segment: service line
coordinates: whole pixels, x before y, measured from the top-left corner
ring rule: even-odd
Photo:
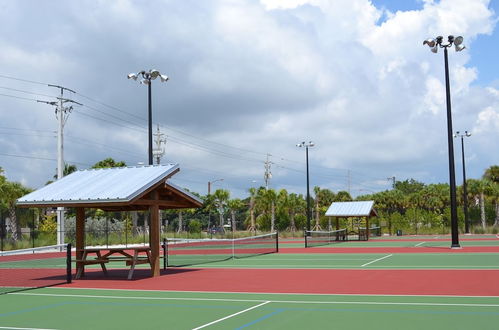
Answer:
[[[376,262],[392,256],[394,255],[392,254],[388,254],[390,255],[387,255],[383,257],[379,258],[369,262],[362,265],[360,266],[363,267],[369,265]]]

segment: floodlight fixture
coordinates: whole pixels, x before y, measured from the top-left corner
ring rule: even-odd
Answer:
[[[151,89],[151,82],[158,77],[160,77],[161,82],[165,82],[170,79],[165,75],[161,74],[158,70],[154,69],[147,71],[143,70],[137,73],[131,73],[127,75],[127,79],[132,79],[136,81],[141,76],[140,84],[147,85],[148,87],[148,147],[149,165],[153,165],[152,129],[152,112]]]
[[[438,52],[438,48],[446,48],[451,47],[453,44],[456,52],[462,51],[466,48],[463,44],[464,39],[462,36],[454,37],[453,35],[449,35],[447,39],[447,43],[445,44],[443,43],[443,39],[444,40],[442,36],[438,36],[434,39],[430,38],[423,41],[423,45],[428,45],[428,46],[433,53],[437,53]]]
[[[428,45],[429,47],[433,47],[437,44],[436,43],[434,39],[428,39],[424,41],[423,40],[423,45]]]

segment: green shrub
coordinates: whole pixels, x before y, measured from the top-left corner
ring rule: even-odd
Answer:
[[[194,219],[189,222],[188,227],[189,233],[201,233],[202,223],[197,220]]]

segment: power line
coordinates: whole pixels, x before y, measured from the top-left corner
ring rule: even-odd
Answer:
[[[4,153],[0,153],[1,156],[12,157],[19,158],[23,158],[39,160],[53,161],[57,161],[57,159],[51,158],[40,157],[34,156],[20,155]],[[76,164],[88,166],[92,166],[92,164],[85,163],[72,161],[68,161],[67,163],[72,164]]]
[[[23,79],[10,76],[2,75],[0,73],[0,77],[2,78],[14,80],[19,81],[26,82],[34,84],[44,85],[48,85],[48,83],[44,83],[31,80]]]
[[[243,161],[248,161],[261,163],[260,160],[249,157],[243,157],[239,154],[235,154],[225,150],[221,150],[213,147],[215,145],[230,149],[261,155],[265,155],[265,153],[233,146],[212,141],[203,138],[174,128],[170,126],[161,124],[169,130],[200,141],[200,143],[194,142],[177,137],[169,135],[171,139],[178,143],[194,149],[201,150],[215,155]],[[101,114],[126,123],[132,126],[130,126],[93,116],[88,114],[75,111],[78,114],[115,125],[141,132],[146,132],[145,129],[135,123],[114,115],[108,113],[88,105],[82,105],[85,107]],[[110,105],[78,92],[71,91],[75,94],[90,101],[101,105],[118,112],[142,121],[146,122],[146,119],[112,105]],[[25,79],[4,75],[0,75],[1,78],[48,86],[49,84],[41,82]],[[329,171],[343,171],[347,169],[332,168],[314,164],[311,164],[311,168],[317,168]],[[323,178],[327,178],[335,180],[344,176],[337,176],[328,174],[314,173],[314,176],[318,176]],[[303,173],[303,171],[274,162],[276,166],[285,169],[296,172]],[[48,96],[50,95],[36,93],[5,87],[5,89],[35,95],[41,95]],[[32,101],[37,100],[28,98],[4,94],[0,94],[2,96]],[[279,157],[280,160],[296,164],[301,164],[301,161],[291,160],[284,157]],[[375,179],[375,178],[355,171],[355,175],[361,175],[370,178]]]

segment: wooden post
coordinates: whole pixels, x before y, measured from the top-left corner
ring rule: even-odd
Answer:
[[[85,209],[80,207],[76,209],[76,260],[82,260],[83,254],[83,250],[85,246]],[[84,265],[81,263],[77,263],[77,273],[80,267],[82,268],[81,276],[84,276]]]
[[[369,240],[370,233],[369,222],[369,216],[367,216],[366,219],[366,240]]]
[[[160,276],[160,234],[159,211],[159,207],[157,204],[150,207],[150,238],[151,258],[152,276],[155,277]],[[157,192],[153,192],[153,199],[157,201]]]

